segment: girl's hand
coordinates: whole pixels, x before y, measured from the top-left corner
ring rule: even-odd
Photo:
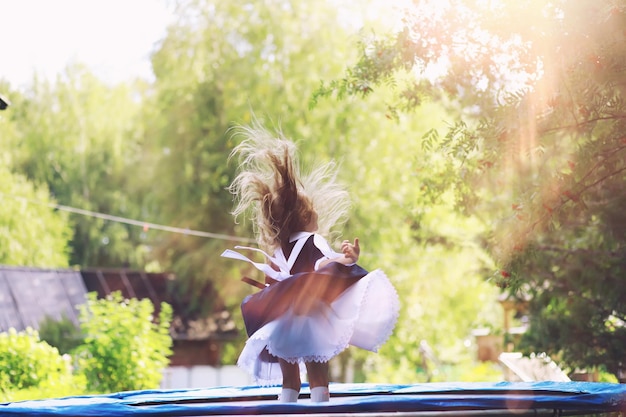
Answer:
[[[345,258],[351,262],[355,263],[358,261],[360,252],[359,239],[355,237],[354,244],[350,243],[348,240],[344,240],[341,245],[341,250]]]
[[[325,259],[319,264],[318,269],[327,265],[333,262],[337,262],[346,265],[354,264],[358,261],[360,250],[359,241],[356,237],[353,244],[346,240],[342,242],[341,247],[342,255],[336,258],[330,259]]]

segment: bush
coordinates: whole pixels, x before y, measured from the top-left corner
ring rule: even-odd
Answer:
[[[8,332],[0,333],[0,370],[0,390],[5,398],[10,397],[9,393],[19,390],[28,389],[32,390],[49,389],[59,385],[67,385],[72,383],[72,376],[70,364],[59,353],[57,349],[40,340],[38,332],[29,328],[21,333],[12,328]]]
[[[158,321],[153,321],[154,307],[148,299],[139,300],[135,299],[125,300],[119,292],[115,292],[105,299],[97,299],[96,293],[88,293],[88,303],[80,307],[81,328],[85,337],[84,344],[77,348],[79,370],[85,375],[88,389],[95,392],[109,392],[158,388],[162,375],[162,370],[168,365],[172,342],[169,332],[172,310],[168,304],[162,303]]]
[[[61,320],[56,320],[50,317],[47,317],[39,323],[39,333],[40,339],[57,348],[61,354],[71,353],[74,349],[83,343],[83,339],[80,328],[73,323],[70,319],[64,316]]]

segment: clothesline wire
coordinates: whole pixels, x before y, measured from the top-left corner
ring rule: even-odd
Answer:
[[[254,239],[229,235],[202,231],[164,225],[106,214],[69,206],[44,202],[23,197],[0,192],[0,195],[33,204],[43,205],[52,208],[63,211],[90,217],[94,217],[113,222],[122,223],[140,227],[157,230],[193,236],[249,243],[257,243]]]

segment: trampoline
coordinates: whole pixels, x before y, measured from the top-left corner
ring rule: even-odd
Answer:
[[[122,392],[105,395],[79,396],[52,399],[25,401],[0,404],[0,416],[235,416],[252,415],[295,416],[305,414],[336,417],[345,416],[392,416],[396,417],[417,416],[594,416],[626,416],[626,384],[575,382],[546,382],[518,383],[502,382],[497,383],[431,383],[406,385],[364,384],[346,384],[338,383],[330,385],[331,399],[329,403],[312,403],[309,398],[309,389],[304,385],[298,403],[282,404],[275,399],[281,387],[261,387],[255,386],[176,390],[153,390]]]

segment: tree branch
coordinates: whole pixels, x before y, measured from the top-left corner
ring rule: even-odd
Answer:
[[[539,135],[550,133],[561,130],[577,129],[588,124],[595,123],[599,121],[610,120],[621,120],[626,119],[626,115],[621,116],[599,117],[598,118],[590,119],[570,125],[559,126],[546,129],[542,130],[538,130]]]

